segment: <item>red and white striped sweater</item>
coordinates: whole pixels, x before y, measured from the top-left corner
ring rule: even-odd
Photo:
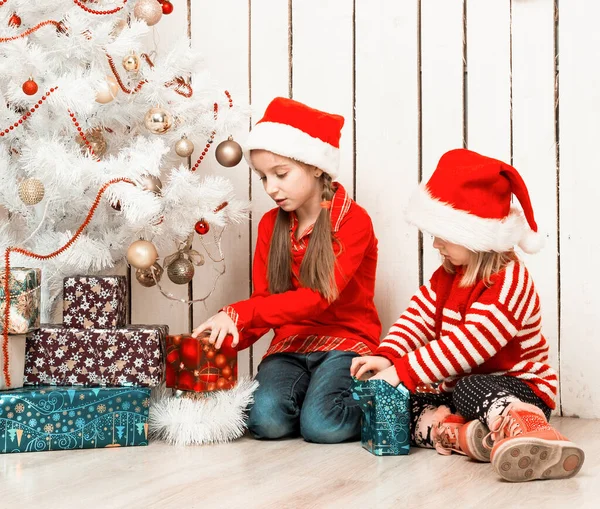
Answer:
[[[521,262],[510,262],[503,271],[493,274],[489,288],[481,281],[472,287],[462,288],[457,286],[463,273],[461,269],[455,274],[449,274],[441,266],[412,299],[407,309],[392,327],[375,353],[393,361],[400,379],[409,390],[414,391],[418,384],[440,382],[440,390],[450,392],[461,377],[470,374],[488,374],[513,376],[523,380],[550,408],[554,408],[558,382],[557,373],[548,365],[548,344],[541,332],[541,316],[539,298],[529,273]]]

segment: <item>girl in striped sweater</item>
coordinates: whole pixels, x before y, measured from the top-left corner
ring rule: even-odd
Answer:
[[[369,371],[395,386],[402,383],[411,391],[413,441],[416,445],[435,448],[441,454],[458,452],[480,461],[490,461],[499,475],[510,481],[572,477],[579,471],[584,459],[583,451],[548,424],[558,388],[557,374],[549,365],[547,340],[542,336],[540,302],[531,276],[512,249],[517,244],[526,252],[537,252],[542,246],[526,186],[518,172],[507,164],[464,149],[457,149],[444,154],[427,185],[420,187],[409,203],[408,220],[434,237],[433,245],[443,257],[442,265],[412,299],[407,309],[392,327],[374,355],[353,359],[351,374],[359,378]],[[517,196],[524,212],[510,206],[511,194]]]

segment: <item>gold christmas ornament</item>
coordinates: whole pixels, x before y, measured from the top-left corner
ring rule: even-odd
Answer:
[[[238,143],[234,141],[232,136],[229,136],[228,139],[220,143],[217,147],[215,152],[215,156],[220,165],[226,167],[234,167],[240,162],[243,156],[242,148]]]
[[[160,107],[154,107],[149,110],[145,116],[144,120],[144,124],[147,129],[154,134],[163,134],[169,130],[172,125],[172,116],[168,111]]]
[[[156,262],[150,268],[146,269],[136,269],[136,279],[142,286],[147,287],[151,287],[155,285],[157,281],[160,281],[165,270]],[[154,272],[154,276],[153,278],[152,272]]]
[[[85,136],[89,143],[96,156],[100,157],[106,153],[107,148],[107,144],[105,139],[101,128],[95,128],[85,132]],[[76,140],[81,147],[82,154],[87,154],[88,150],[84,140],[81,136],[77,136]]]
[[[42,201],[43,197],[44,199],[45,189],[43,184],[40,180],[33,178],[23,180],[19,185],[18,190],[19,198],[27,205],[35,205]]]
[[[150,175],[143,175],[140,179],[142,188],[147,191],[150,191],[157,195],[161,195],[162,185],[161,180],[157,177]]]
[[[163,14],[162,5],[156,0],[138,0],[134,8],[134,16],[139,19],[145,21],[148,26],[152,26],[159,22]]]
[[[96,96],[96,102],[103,104],[111,102],[116,96],[118,92],[119,88],[118,83],[114,77],[109,75],[110,76],[106,76],[106,81],[101,84],[97,91]]]
[[[183,157],[187,157],[191,156],[194,150],[194,146],[193,142],[184,135],[175,145],[175,151],[178,156]]]
[[[133,53],[127,56],[123,59],[122,64],[125,70],[129,72],[138,73],[140,66],[140,59],[137,54]]]
[[[147,269],[153,265],[159,257],[155,246],[151,242],[143,240],[138,240],[131,244],[127,251],[127,260],[130,265],[137,269]]]
[[[192,262],[188,259],[183,257],[179,257],[168,265],[167,270],[167,275],[172,282],[176,284],[188,284],[193,278],[195,270]]]

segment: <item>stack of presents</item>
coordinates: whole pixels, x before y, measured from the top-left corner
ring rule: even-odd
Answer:
[[[6,309],[4,272],[0,273],[0,332],[3,332],[5,312],[9,312],[7,348],[0,348],[0,453],[131,446],[147,445],[151,389],[167,380],[167,386],[176,389],[204,392],[231,388],[237,381],[237,354],[233,349],[215,351],[206,338],[194,339],[188,336],[167,336],[169,327],[162,325],[127,325],[127,279],[123,276],[77,276],[63,279],[63,324],[40,324],[40,293],[41,273],[39,269],[11,268],[9,280],[10,308]]]
[[[166,325],[127,325],[127,279],[123,276],[77,276],[63,279],[63,324],[40,324],[40,293],[41,273],[40,269],[12,268],[9,279],[10,307],[6,309],[5,288],[5,273],[0,273],[0,332],[3,332],[5,312],[8,312],[8,341],[0,351],[0,453],[133,446],[147,445],[151,389],[166,381],[166,386],[181,391],[206,392],[231,389],[237,381],[237,351],[224,345],[219,351],[209,344],[207,335],[196,339],[188,335],[169,335]],[[363,409],[362,446],[376,455],[400,455],[409,453],[410,425],[409,393],[402,385],[395,389],[382,380],[354,380],[353,395]]]

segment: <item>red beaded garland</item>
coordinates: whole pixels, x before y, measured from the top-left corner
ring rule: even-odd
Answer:
[[[116,13],[123,9],[125,4],[127,3],[127,0],[123,0],[123,6],[109,10],[105,11],[100,11],[92,9],[91,9],[86,6],[79,0],[74,0],[74,3],[85,11],[92,14],[99,15],[108,15]]]
[[[39,106],[49,97],[50,93],[54,92],[58,87],[57,86],[50,89],[47,93],[43,95],[41,99],[35,106],[35,107],[30,109],[26,114],[22,115],[21,119],[15,122],[9,127],[4,129],[0,129],[0,137],[1,137],[8,133],[16,127],[17,127],[33,113],[34,113]]]
[[[63,23],[52,20],[48,20],[43,22],[42,22],[35,26],[16,36],[8,37],[4,38],[0,38],[0,43],[12,41],[21,38],[28,36],[32,33],[36,31],[44,26],[52,24],[58,29]]]

